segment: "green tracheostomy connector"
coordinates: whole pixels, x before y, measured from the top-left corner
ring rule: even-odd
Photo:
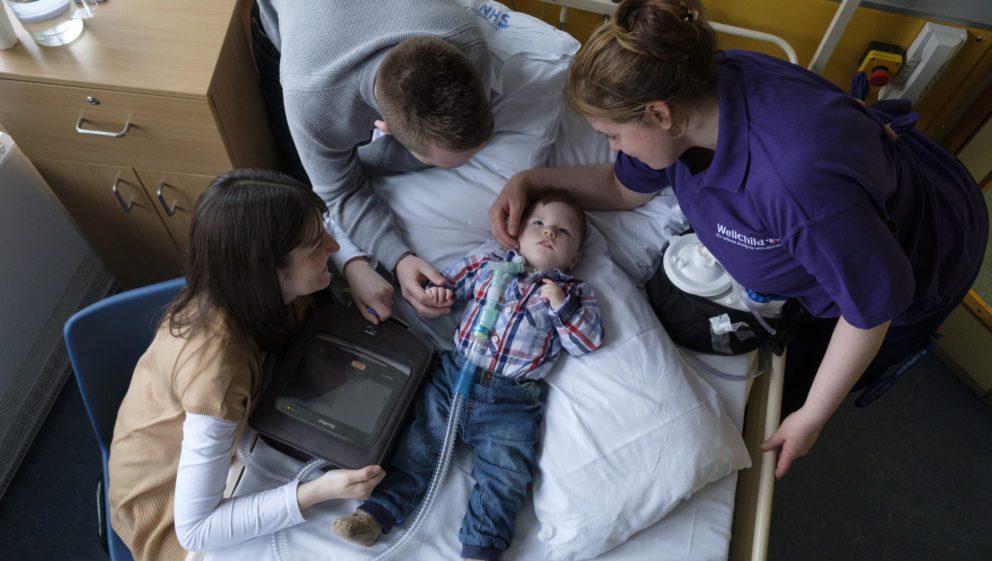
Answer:
[[[489,341],[497,318],[500,298],[506,283],[524,271],[524,264],[514,261],[494,262],[490,261],[485,265],[493,271],[493,278],[486,292],[486,304],[480,312],[478,320],[471,333],[475,343],[472,348],[485,348]],[[466,360],[456,384],[456,392],[467,396],[470,390],[476,365],[470,360]]]

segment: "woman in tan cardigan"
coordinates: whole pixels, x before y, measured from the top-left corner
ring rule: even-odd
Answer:
[[[215,548],[245,540],[305,521],[300,511],[319,502],[339,498],[366,498],[385,473],[378,465],[355,470],[333,470],[307,483],[293,482],[269,491],[225,500],[223,493],[235,446],[259,390],[262,352],[284,348],[312,303],[308,295],[329,286],[328,257],[333,255],[360,303],[388,315],[392,287],[374,272],[369,258],[350,245],[333,223],[324,223],[325,204],[310,189],[284,175],[254,170],[237,170],[216,178],[196,203],[191,224],[186,287],[169,308],[149,349],[140,359],[118,415],[109,460],[109,496],[113,527],[138,560],[183,560],[187,551]]]

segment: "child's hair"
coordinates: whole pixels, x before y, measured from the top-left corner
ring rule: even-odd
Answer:
[[[621,123],[644,119],[646,106],[652,102],[661,100],[676,108],[685,109],[715,93],[717,45],[714,32],[702,17],[702,3],[698,0],[625,0],[618,8],[613,18],[597,29],[578,53],[570,66],[566,88],[566,100],[580,115]]]
[[[448,42],[435,37],[415,37],[404,41],[392,48],[384,58],[377,73],[375,89],[381,113],[397,140],[407,148],[425,154],[429,145],[433,144],[450,151],[463,151],[478,147],[488,140],[493,130],[493,116],[482,77],[465,54]]]
[[[538,192],[533,194],[528,197],[527,205],[521,215],[521,222],[526,221],[538,204],[544,205],[555,202],[563,203],[576,211],[579,221],[578,229],[579,231],[579,247],[581,247],[587,236],[587,224],[586,215],[584,210],[575,197],[565,190],[550,188],[545,188]]]
[[[278,279],[278,269],[288,265],[290,252],[301,245],[313,243],[323,235],[323,217],[327,206],[310,188],[284,174],[264,170],[238,169],[216,177],[198,199],[193,211],[186,262],[186,287],[169,307],[166,315],[172,334],[186,337],[204,326],[211,311],[223,312],[232,326],[243,331],[264,349],[277,348],[284,344],[290,332],[286,305]]]

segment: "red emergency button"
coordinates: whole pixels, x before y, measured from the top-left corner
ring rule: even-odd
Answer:
[[[882,65],[872,70],[868,78],[870,84],[874,87],[881,87],[887,85],[891,79],[891,75],[888,69]]]

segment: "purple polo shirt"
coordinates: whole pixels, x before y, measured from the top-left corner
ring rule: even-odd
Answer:
[[[630,190],[649,194],[671,184],[682,209],[700,239],[736,280],[752,290],[797,298],[816,317],[844,317],[850,324],[866,329],[892,319],[892,325],[909,325],[935,313],[969,286],[980,264],[988,234],[988,217],[982,197],[972,178],[956,159],[917,130],[907,131],[893,142],[882,127],[893,117],[867,108],[818,75],[779,59],[752,52],[727,51],[717,67],[717,92],[720,112],[718,142],[710,164],[703,169],[691,170],[687,155],[665,170],[654,170],[627,154],[619,153],[614,168],[617,179]]]

